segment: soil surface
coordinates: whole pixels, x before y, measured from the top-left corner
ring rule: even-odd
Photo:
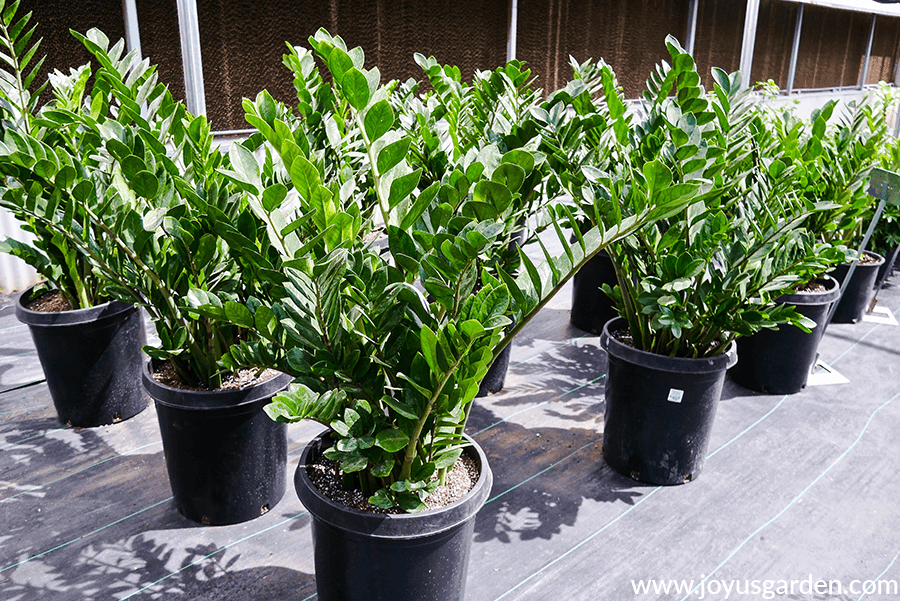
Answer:
[[[814,294],[827,292],[828,288],[823,284],[821,280],[818,280],[809,282],[795,288],[794,293],[805,294]]]
[[[631,334],[629,329],[625,328],[613,331],[612,330],[611,334],[615,339],[624,344],[630,347],[634,348],[634,340]]]
[[[880,262],[881,260],[880,258],[866,251],[860,259],[859,259],[858,263],[863,265],[868,264],[874,264]]]
[[[167,361],[154,369],[152,376],[158,382],[170,387],[184,390],[199,391],[232,390],[259,383],[276,376],[280,372],[270,369],[260,370],[253,368],[246,368],[234,373],[223,376],[223,384],[219,388],[211,389],[204,387],[187,385],[181,381],[171,363]]]
[[[339,462],[320,457],[319,462],[307,465],[307,472],[313,484],[330,499],[347,507],[365,512],[387,514],[400,514],[405,513],[398,508],[385,510],[369,503],[366,496],[358,489],[345,489],[342,483],[342,474]],[[426,499],[425,504],[430,511],[450,504],[464,497],[474,486],[479,476],[479,470],[475,461],[464,452],[447,474],[445,485],[439,487]]]
[[[30,300],[25,306],[28,310],[39,312],[61,312],[73,310],[70,304],[61,294],[58,290],[52,290]]]

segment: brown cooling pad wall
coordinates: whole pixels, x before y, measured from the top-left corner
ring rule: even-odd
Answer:
[[[157,65],[160,81],[166,84],[176,100],[185,100],[185,90],[176,0],[137,0],[137,7],[142,53],[151,63]]]
[[[43,38],[36,56],[48,55],[43,67],[35,82],[36,86],[45,81],[49,72],[57,69],[67,74],[70,68],[82,65],[90,61],[91,56],[81,43],[71,35],[70,29],[83,33],[92,28],[97,28],[104,32],[113,43],[125,35],[124,24],[121,0],[80,0],[76,2],[69,0],[22,0],[17,14],[21,17],[30,11],[33,13],[29,25],[39,24],[32,40]],[[41,101],[49,100],[51,93],[46,90]]]
[[[879,15],[876,20],[876,26],[866,83],[872,84],[882,81],[893,82],[895,76],[894,71],[900,43],[900,18],[893,18]]]
[[[661,2],[650,0],[531,0],[519,3],[517,58],[527,61],[533,72],[539,76],[535,84],[548,92],[562,86],[571,78],[570,55],[582,62],[589,58],[603,59],[612,66],[628,98],[637,98],[645,88],[645,82],[655,64],[669,56],[664,45],[666,34],[673,34],[683,45],[687,26],[687,3],[674,0]]]
[[[383,80],[421,78],[421,71],[412,58],[414,51],[435,56],[440,62],[457,65],[468,80],[475,69],[491,69],[505,62],[508,31],[508,0],[414,2],[409,0],[394,2],[388,0],[366,3],[335,0],[299,2],[287,0],[199,0],[198,5],[208,113],[214,130],[246,129],[241,102],[242,97],[254,97],[261,89],[268,89],[275,98],[292,104],[296,100],[290,74],[282,64],[286,40],[295,45],[308,45],[306,39],[322,26],[343,38],[349,47],[362,46],[366,54],[366,67],[379,66]]]
[[[746,5],[746,0],[700,0],[698,9],[697,30],[694,56],[700,75],[704,82],[709,82],[711,67],[719,67],[730,73],[739,69]],[[712,84],[705,83],[708,90]]]
[[[795,88],[801,89],[858,85],[861,65],[864,56],[871,16],[864,13],[837,10],[807,4],[804,13],[795,82]]]
[[[791,53],[798,9],[798,4],[781,0],[762,0],[760,5],[754,51],[751,83],[773,79],[782,90],[787,87]]]

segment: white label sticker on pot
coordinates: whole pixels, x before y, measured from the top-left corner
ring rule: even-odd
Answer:
[[[677,389],[670,389],[667,400],[674,403],[681,403],[683,397],[684,391]]]

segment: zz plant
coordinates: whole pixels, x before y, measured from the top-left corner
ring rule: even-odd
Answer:
[[[522,271],[519,275],[486,269],[506,242],[498,215],[520,194],[518,186],[534,168],[528,152],[483,163],[475,153],[423,189],[418,186],[423,171],[410,166],[405,150],[410,142],[389,99],[393,84],[381,87],[378,69],[365,69],[362,49],[348,50],[342,40],[322,30],[309,40],[314,52],[330,71],[336,106],[348,106],[347,128],[355,127],[362,142],[368,189],[359,191],[357,198],[375,200],[375,218],[385,224],[389,247],[386,255],[375,251],[358,234],[374,226],[342,227],[322,219],[338,205],[322,205],[315,198],[338,200],[336,193],[346,185],[319,155],[302,147],[290,162],[269,160],[299,134],[272,126],[261,152],[245,155],[245,175],[255,183],[244,188],[244,194],[261,200],[276,179],[290,190],[280,205],[262,203],[267,211],[281,213],[288,231],[307,230],[306,257],[283,256],[284,297],[256,298],[244,305],[242,325],[252,328],[258,340],[241,341],[222,361],[230,369],[240,365],[279,368],[298,379],[266,409],[274,420],[289,422],[312,419],[330,427],[335,441],[325,455],[337,461],[376,506],[415,512],[425,508],[424,499],[442,480],[466,444],[462,434],[479,383],[493,359],[593,253],[648,223],[684,208],[680,199],[660,204],[649,202],[630,213],[603,207],[603,226],[591,230],[569,246],[558,222],[554,228],[566,253],[537,265],[521,252]],[[552,208],[558,221],[571,226],[573,218],[567,206]],[[207,304],[197,310],[222,315]],[[339,146],[345,154],[354,152],[353,146]],[[306,121],[296,127],[316,128]],[[256,184],[255,174],[268,174]]]
[[[89,185],[83,177],[96,166],[95,153],[99,139],[93,132],[62,126],[54,119],[58,111],[91,111],[82,103],[89,75],[85,66],[67,75],[54,71],[48,80],[38,85],[36,78],[45,59],[36,57],[41,40],[31,41],[38,25],[30,26],[32,13],[18,15],[19,1],[8,5],[0,0],[0,58],[4,64],[0,70],[0,113],[2,117],[2,141],[0,145],[0,170],[5,180],[0,193],[0,205],[19,220],[23,229],[32,235],[32,242],[23,242],[7,236],[0,243],[0,250],[18,257],[31,266],[58,291],[72,309],[87,308],[108,300],[102,293],[103,280],[93,273],[88,258],[65,233],[76,228],[80,239],[96,246],[104,245],[102,233],[87,223],[77,204],[66,201],[67,196],[83,194]],[[41,95],[49,83],[54,97],[45,107],[38,107]],[[102,107],[96,105],[93,110],[100,112]]]
[[[788,306],[776,305],[773,300],[799,281],[824,268],[817,262],[815,238],[800,227],[811,214],[826,207],[793,193],[797,171],[777,149],[763,119],[753,111],[739,73],[729,75],[715,68],[712,96],[704,92],[692,58],[670,37],[666,42],[673,64],[662,64],[650,78],[645,96],[647,113],[631,126],[609,75],[601,77],[612,134],[590,138],[614,144],[614,151],[597,151],[598,156],[608,157],[600,172],[584,179],[601,202],[640,206],[661,197],[677,196],[687,207],[682,211],[648,227],[608,249],[616,269],[618,286],[613,290],[605,286],[627,323],[636,348],[654,353],[679,357],[707,357],[726,352],[732,339],[787,322],[808,330],[813,324]]]
[[[170,361],[184,385],[217,388],[224,374],[218,360],[232,344],[249,336],[243,327],[190,312],[193,304],[208,303],[230,313],[260,287],[267,287],[255,273],[274,273],[281,255],[270,248],[264,225],[240,195],[235,194],[225,173],[232,169],[228,157],[215,148],[206,119],[189,115],[182,104],[174,101],[147,61],[137,62],[133,53],[123,54],[124,42],[110,46],[109,39],[96,29],[76,35],[101,66],[94,74],[87,65],[65,77],[57,73],[51,80],[57,98],[35,115],[35,132],[6,130],[1,165],[10,185],[3,196],[5,205],[18,211],[58,248],[69,249],[75,269],[97,282],[97,294],[146,307],[154,323],[161,345],[144,349],[154,360]]]

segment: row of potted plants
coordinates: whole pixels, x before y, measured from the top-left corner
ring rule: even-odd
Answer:
[[[421,92],[415,82],[382,84],[378,68],[366,68],[364,53],[322,30],[284,57],[297,89],[297,106],[281,104],[264,91],[243,103],[248,122],[257,132],[221,153],[204,118],[190,115],[159,81],[153,68],[94,30],[78,37],[100,65],[51,75],[52,101],[37,107],[29,15],[20,18],[16,4],[2,11],[0,39],[9,68],[0,75],[3,121],[0,167],[6,182],[0,202],[38,236],[34,247],[7,240],[2,248],[32,263],[70,307],[79,327],[89,322],[124,344],[100,355],[130,358],[127,369],[104,367],[80,345],[67,354],[91,356],[81,371],[102,390],[134,389],[139,378],[155,401],[177,510],[194,521],[211,524],[240,522],[270,510],[284,494],[286,423],[310,418],[330,428],[306,447],[294,479],[297,494],[313,515],[318,592],[321,599],[462,598],[475,514],[490,494],[491,474],[484,452],[464,434],[467,417],[492,364],[500,364],[514,337],[570,278],[605,249],[618,285],[605,287],[623,318],[606,324],[601,341],[610,357],[604,456],[612,468],[645,482],[678,483],[697,477],[725,374],[735,360],[735,340],[784,325],[821,331],[822,325],[778,298],[845,259],[859,219],[865,213],[864,182],[884,140],[884,105],[864,103],[829,130],[830,105],[808,122],[760,109],[738,75],[715,70],[712,92],[704,90],[692,58],[671,37],[666,42],[671,60],[652,73],[640,112],[628,106],[608,64],[575,62],[572,82],[542,99],[519,61],[479,74],[467,85],[457,69],[417,55],[433,91]],[[372,512],[346,507],[312,483],[319,465],[334,469]],[[428,505],[463,463],[474,469],[474,486],[462,499],[435,508]],[[51,384],[61,418],[76,425],[106,424],[141,410],[102,409],[90,417],[68,417]],[[160,340],[141,365],[142,328],[135,307],[147,309]],[[59,318],[26,307],[34,292],[20,298],[18,314],[40,326]],[[131,326],[96,324],[116,311],[130,312]],[[70,358],[56,352],[40,358],[47,374]],[[536,265],[520,247],[537,244],[546,260]],[[102,395],[81,385],[67,404]],[[97,402],[105,407],[125,397],[115,391]],[[543,242],[555,236],[563,254],[554,255]]]

